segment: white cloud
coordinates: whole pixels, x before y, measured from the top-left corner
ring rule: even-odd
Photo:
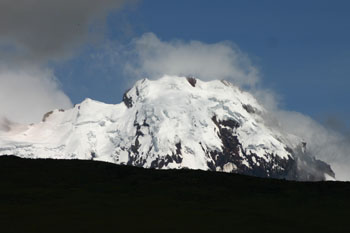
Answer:
[[[0,129],[6,129],[10,121],[29,123],[40,121],[44,113],[56,108],[67,108],[72,105],[69,99],[60,88],[59,84],[52,71],[48,68],[48,62],[57,61],[74,55],[77,48],[97,38],[103,37],[104,26],[107,15],[113,10],[119,9],[126,4],[138,2],[134,0],[77,0],[73,1],[67,0],[0,0],[0,121]]]
[[[247,56],[231,43],[227,42],[222,42],[211,44],[204,43],[199,41],[191,41],[187,42],[178,40],[166,41],[162,41],[154,33],[147,33],[139,38],[134,39],[127,53],[129,57],[125,67],[127,73],[138,78],[144,77],[157,78],[165,74],[172,75],[191,75],[199,78],[203,80],[222,79],[230,80],[239,86],[254,85],[258,82],[259,78],[257,69],[251,63]]]
[[[288,137],[288,135],[295,135],[304,140],[307,144],[307,151],[313,156],[331,165],[332,168],[335,173],[338,180],[350,180],[350,139],[345,135],[339,132],[329,129],[307,116],[297,112],[287,111],[279,109],[276,105],[274,107],[272,103],[277,101],[273,100],[269,102],[271,108],[265,118],[266,121],[269,126],[277,129]]]
[[[49,111],[58,108],[68,108],[72,106],[70,99],[68,98],[60,88],[58,83],[55,77],[51,71],[47,69],[32,68],[16,69],[10,69],[1,67],[0,70],[0,118],[21,123],[30,123],[39,122],[44,114]],[[2,119],[2,129],[6,125]]]

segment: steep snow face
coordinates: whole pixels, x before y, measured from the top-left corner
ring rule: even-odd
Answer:
[[[137,82],[134,87],[124,94],[123,102],[116,105],[106,104],[88,99],[69,110],[55,110],[45,115],[42,122],[24,127],[13,127],[7,132],[0,133],[0,155],[12,154],[22,157],[34,158],[91,159],[151,168],[166,169],[179,169],[184,168],[233,172],[269,177],[311,180],[321,180],[334,175],[329,166],[306,155],[303,149],[298,149],[303,143],[297,136],[287,142],[281,134],[265,126],[262,116],[265,110],[252,95],[225,81],[215,81],[205,82],[192,78],[165,76],[155,81],[144,79]],[[309,173],[304,167],[311,168]]]

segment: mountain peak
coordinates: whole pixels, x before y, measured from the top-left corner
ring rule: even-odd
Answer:
[[[16,134],[4,134],[0,136],[0,154],[12,154],[23,157],[90,159],[149,168],[166,169],[179,169],[184,168],[231,172],[267,177],[282,178],[301,180],[322,180],[334,174],[328,165],[309,156],[297,147],[304,141],[296,137],[293,142],[285,140],[284,135],[266,126],[262,114],[266,111],[251,94],[243,91],[229,82],[216,80],[207,82],[191,77],[165,76],[157,80],[144,79],[137,81],[133,87],[124,94],[122,103],[114,105],[87,99],[73,108],[65,111],[54,110],[44,121]]]

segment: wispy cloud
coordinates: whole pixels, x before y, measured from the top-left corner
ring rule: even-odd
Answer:
[[[4,119],[5,118],[15,122],[28,123],[32,123],[40,121],[44,113],[57,108],[70,108],[72,105],[69,99],[60,88],[58,81],[50,70],[29,68],[19,70],[0,69],[0,118]]]
[[[10,120],[1,122],[2,128],[10,121],[25,123],[38,122],[44,113],[55,108],[66,108],[72,106],[68,96],[63,92],[59,83],[48,65],[49,62],[61,60],[72,56],[80,46],[103,34],[100,29],[104,27],[104,23],[107,13],[120,7],[125,3],[134,2],[134,0],[58,0],[0,0],[0,7],[0,118]]]

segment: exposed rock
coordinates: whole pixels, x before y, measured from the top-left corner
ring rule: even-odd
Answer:
[[[244,149],[235,134],[235,129],[239,127],[239,123],[232,119],[219,121],[215,115],[212,119],[219,129],[218,136],[221,138],[223,146],[222,151],[207,151],[213,161],[207,165],[214,171],[219,168],[224,171],[231,170],[236,173],[264,177],[284,179],[295,180],[307,180],[311,181],[324,180],[324,173],[334,177],[334,173],[329,165],[304,153],[302,149],[307,144],[303,144],[294,151],[292,149],[288,148],[292,155],[287,159],[282,159],[281,157],[270,154],[265,154],[265,158],[262,158]]]
[[[254,109],[255,108],[248,104],[243,104],[242,106],[247,112],[252,114],[256,113],[256,110]]]
[[[187,80],[194,88],[196,85],[197,80],[193,77],[187,77]]]
[[[49,116],[54,112],[52,111],[48,111],[50,112],[45,113],[43,117],[42,121],[45,122]]]
[[[133,100],[131,96],[128,96],[128,94],[129,90],[127,91],[123,94],[123,101],[125,105],[129,108],[133,107]]]

